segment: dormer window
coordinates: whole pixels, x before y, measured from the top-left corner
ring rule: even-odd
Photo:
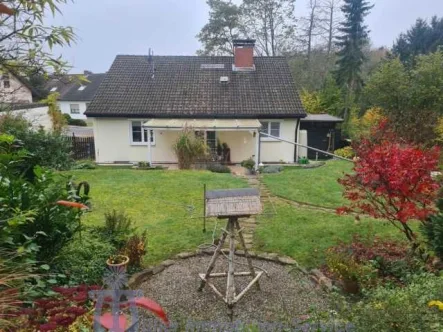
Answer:
[[[3,87],[6,89],[10,88],[10,82],[9,73],[8,75],[7,73],[2,75]]]
[[[83,91],[86,87],[87,86],[81,85],[78,89],[79,91]]]

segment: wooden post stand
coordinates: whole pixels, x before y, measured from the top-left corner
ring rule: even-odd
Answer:
[[[230,216],[228,219],[226,230],[223,230],[220,240],[208,267],[206,273],[202,273],[198,276],[202,279],[199,289],[201,292],[207,283],[212,289],[228,306],[228,312],[232,320],[233,313],[232,309],[234,306],[246,293],[255,283],[257,289],[261,289],[258,282],[264,271],[256,271],[253,266],[251,258],[245,244],[244,238],[238,221],[238,217]],[[235,264],[234,260],[235,252],[235,234],[236,230],[239,237],[241,246],[243,247],[249,268],[249,272],[235,272]],[[228,273],[211,273],[220,254],[223,246],[228,236],[229,237]],[[235,291],[235,276],[252,276],[253,278],[251,282],[237,295]],[[218,277],[227,277],[227,287],[225,295],[224,295],[217,289],[215,285],[210,282],[210,278],[216,278]]]

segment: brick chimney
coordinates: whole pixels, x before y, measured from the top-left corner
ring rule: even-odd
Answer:
[[[255,71],[254,58],[254,54],[255,40],[251,39],[233,39],[234,51],[234,60],[233,71]]]

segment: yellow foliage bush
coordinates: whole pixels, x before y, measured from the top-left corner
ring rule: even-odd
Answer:
[[[320,96],[318,92],[310,92],[305,89],[303,89],[300,96],[301,98],[302,103],[307,113],[312,114],[317,114],[328,113],[323,109]]]
[[[355,157],[355,153],[352,147],[350,146],[346,147],[343,147],[345,148],[335,150],[334,153],[335,154],[341,157],[351,159]]]

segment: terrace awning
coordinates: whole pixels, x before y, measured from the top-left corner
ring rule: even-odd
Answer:
[[[143,127],[152,129],[175,130],[181,130],[185,128],[190,128],[198,130],[259,130],[261,127],[261,123],[256,119],[161,119],[155,118],[144,123]]]

